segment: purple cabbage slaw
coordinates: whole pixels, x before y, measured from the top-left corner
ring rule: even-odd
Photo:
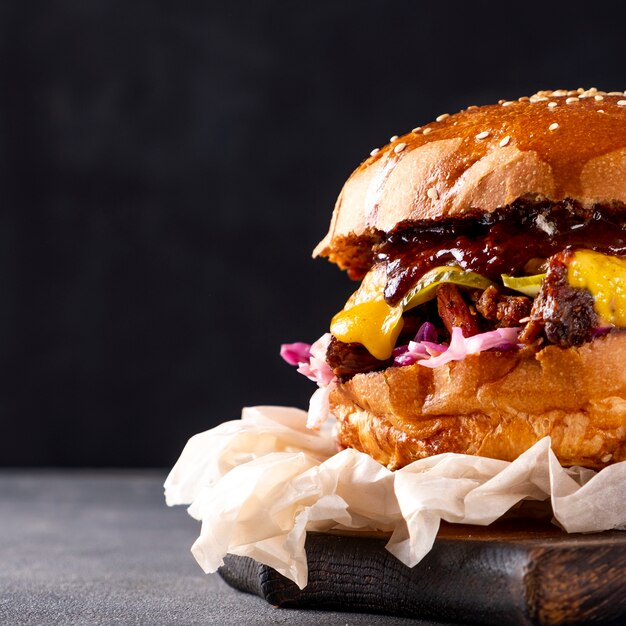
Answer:
[[[321,387],[329,385],[335,378],[331,368],[326,361],[326,354],[332,337],[330,333],[326,333],[312,344],[308,344],[301,342],[281,345],[280,355],[285,361],[291,365],[297,366],[297,371],[315,382]]]
[[[503,351],[516,349],[520,327],[500,328],[465,338],[460,327],[453,327],[449,344],[437,342],[438,334],[434,324],[425,321],[420,327],[413,341],[393,349],[394,366],[407,366],[417,362],[426,367],[434,368],[449,362],[463,360],[466,356],[489,350]],[[323,387],[330,384],[335,378],[330,367],[324,358],[332,336],[327,333],[311,345],[301,342],[282,345],[280,353],[284,360],[290,364],[298,366],[298,371]]]
[[[471,336],[466,338],[460,327],[453,327],[449,345],[444,343],[437,343],[437,331],[431,323],[425,322],[418,331],[414,340],[403,346],[395,348],[393,352],[394,365],[399,366],[411,365],[417,362],[426,367],[434,368],[449,362],[462,360],[467,356],[489,350],[505,351],[518,348],[517,340],[521,327],[501,328]]]

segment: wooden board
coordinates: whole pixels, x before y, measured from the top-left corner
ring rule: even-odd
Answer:
[[[432,551],[414,568],[407,568],[384,549],[387,539],[384,535],[334,534],[308,533],[306,547],[310,582],[303,591],[272,569],[248,558],[229,555],[219,573],[229,584],[243,591],[257,594],[275,606],[371,612],[458,623],[501,624],[626,624],[626,532],[615,531],[593,534],[566,534],[547,522],[511,519],[485,527],[443,524]]]

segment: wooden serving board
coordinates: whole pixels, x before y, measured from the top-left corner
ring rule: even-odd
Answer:
[[[510,519],[485,527],[443,524],[432,551],[414,568],[408,568],[385,550],[387,536],[371,534],[331,534],[309,533],[306,542],[309,582],[304,591],[271,568],[244,557],[228,555],[219,573],[232,587],[261,596],[274,606],[370,612],[467,624],[626,624],[626,531],[614,531],[592,534],[567,534],[547,522]]]

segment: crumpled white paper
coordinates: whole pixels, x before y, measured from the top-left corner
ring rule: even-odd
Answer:
[[[307,531],[352,530],[379,530],[392,533],[386,548],[408,567],[417,564],[431,549],[441,521],[487,526],[522,500],[550,500],[555,520],[568,532],[593,532],[626,526],[626,462],[614,464],[597,473],[583,468],[562,468],[551,449],[549,436],[541,440],[513,462],[449,453],[426,458],[392,472],[363,453],[350,449],[337,452],[330,422],[319,433],[306,429],[307,412],[296,409],[270,406],[243,409],[242,419],[228,422],[191,438],[164,484],[167,505],[189,504],[189,514],[202,522],[201,533],[191,550],[204,572],[216,572],[227,553],[250,557],[272,567],[302,588],[307,584],[307,568],[304,544]]]

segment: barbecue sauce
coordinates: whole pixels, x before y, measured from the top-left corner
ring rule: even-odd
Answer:
[[[436,266],[453,265],[476,272],[492,280],[499,280],[502,274],[520,274],[531,259],[546,258],[564,249],[583,248],[616,255],[626,255],[626,214],[607,207],[584,208],[568,202],[553,204],[519,202],[476,219],[451,220],[446,222],[425,223],[420,227],[413,227],[392,233],[376,250],[377,259],[386,265],[387,279],[384,293],[385,299],[391,306],[397,304],[424,273]]]

